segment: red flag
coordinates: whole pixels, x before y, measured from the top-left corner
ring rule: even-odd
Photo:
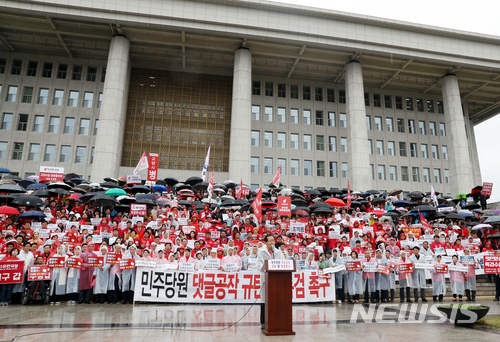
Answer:
[[[146,152],[147,151],[144,151],[133,173],[135,176],[139,171],[150,168],[149,167],[148,158]]]
[[[207,190],[210,195],[212,194],[214,183],[214,171],[213,171],[209,184]]]
[[[406,220],[406,218],[404,218],[404,227],[408,227]]]
[[[275,187],[279,187],[280,183],[280,174],[282,166],[283,165],[280,165],[278,170],[274,178],[272,183]]]
[[[240,184],[240,188],[235,190],[236,195],[236,199],[240,199],[243,197],[242,194],[243,185],[242,180],[241,178]]]
[[[431,226],[422,214],[423,213],[419,212],[421,223],[423,228],[427,229],[431,229],[432,231],[432,227]]]
[[[351,201],[350,188],[349,179],[348,182],[348,186],[347,201],[347,210],[350,210],[351,206]]]
[[[251,207],[253,208],[255,217],[256,217],[259,223],[261,222],[263,218],[262,213],[262,187],[258,192],[255,198],[252,203]]]

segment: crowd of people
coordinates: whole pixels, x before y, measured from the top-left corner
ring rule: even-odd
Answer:
[[[500,223],[479,229],[472,229],[487,218],[481,210],[475,210],[466,215],[436,213],[436,205],[423,194],[409,203],[398,193],[392,195],[373,192],[364,197],[343,193],[334,196],[319,191],[303,192],[277,188],[264,192],[265,204],[261,213],[255,213],[249,205],[255,192],[245,197],[235,191],[236,183],[206,199],[204,191],[191,190],[181,193],[170,187],[157,191],[151,189],[145,214],[132,216],[124,203],[139,203],[137,193],[124,186],[127,195],[115,199],[112,206],[92,201],[93,195],[100,196],[106,189],[78,186],[83,191],[46,197],[42,205],[34,207],[20,206],[20,213],[34,210],[44,215],[39,219],[25,219],[17,215],[2,215],[1,221],[0,262],[24,260],[25,283],[0,285],[0,302],[1,306],[19,302],[23,294],[33,295],[33,291],[48,292],[51,304],[91,304],[92,294],[94,303],[133,303],[135,280],[135,268],[122,269],[120,260],[132,259],[172,265],[172,269],[186,263],[193,264],[194,271],[216,266],[217,270],[231,272],[259,271],[256,260],[259,250],[265,247],[266,236],[274,236],[275,246],[286,258],[296,260],[298,269],[304,270],[342,269],[334,272],[337,300],[357,303],[364,294],[364,302],[393,302],[398,281],[400,302],[427,301],[426,288],[432,286],[433,301],[443,301],[447,288],[445,273],[438,272],[446,250],[454,265],[462,266],[460,257],[485,252],[500,255],[498,240]],[[476,301],[476,263],[467,264],[468,271],[448,271],[453,301]],[[51,281],[27,282],[27,270],[32,265],[47,265],[53,257],[82,260],[81,268],[67,267],[53,267]],[[278,215],[275,203],[279,195],[287,196],[306,204],[291,211],[289,215]],[[415,267],[413,273],[404,273],[401,268],[408,264],[433,264],[432,280],[426,280],[424,268]],[[462,197],[442,205],[459,211],[464,204]],[[327,199],[332,197],[341,200],[347,197],[346,206],[330,206]],[[367,267],[380,264],[388,267],[389,273],[374,272]],[[495,301],[499,299],[500,280],[497,274],[490,280],[496,282],[497,289]],[[104,257],[105,263],[98,266],[89,261],[96,257]],[[359,260],[361,269],[348,267]]]

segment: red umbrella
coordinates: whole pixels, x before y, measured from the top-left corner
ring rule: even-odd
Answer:
[[[327,203],[335,207],[341,207],[346,206],[345,202],[341,199],[337,198],[327,198],[329,199],[325,200],[325,203]]]
[[[20,215],[20,212],[15,208],[8,206],[0,206],[0,214],[9,215]]]
[[[74,201],[78,200],[79,202],[81,194],[74,193],[70,195],[65,198],[64,200],[70,200]]]
[[[386,213],[386,211],[382,210],[375,210],[370,213],[374,213],[378,216],[376,217],[381,217],[382,215]]]
[[[309,215],[309,213],[307,211],[300,209],[296,210],[293,210],[292,213],[293,215],[297,215],[305,217],[308,217]]]

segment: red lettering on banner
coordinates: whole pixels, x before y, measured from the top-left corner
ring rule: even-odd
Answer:
[[[305,274],[302,272],[298,273],[293,273],[295,279],[296,277],[296,281],[293,285],[293,289],[295,293],[296,298],[305,298]]]
[[[484,257],[484,272],[487,274],[500,274],[500,256],[486,255]]]
[[[244,274],[243,277],[245,279],[249,279],[249,283],[247,284],[243,284],[242,287],[244,290],[244,299],[248,299],[253,298],[259,299],[261,298],[260,293],[260,275]],[[252,297],[251,293],[252,289],[254,291],[254,295]]]
[[[158,165],[158,153],[149,153],[149,166],[148,170],[147,179],[149,181],[157,181]]]
[[[278,196],[278,214],[281,216],[287,216],[291,215],[291,197],[289,196]]]

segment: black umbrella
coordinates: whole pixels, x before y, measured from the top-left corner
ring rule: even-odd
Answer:
[[[150,191],[148,187],[144,185],[135,185],[135,186],[128,190],[127,192],[134,193],[149,193],[149,191]]]
[[[175,178],[173,177],[168,177],[163,180],[167,183],[165,184],[167,184],[171,187],[180,182]]]
[[[358,202],[364,205],[368,205],[370,203],[366,200],[359,200]]]
[[[183,189],[191,189],[191,186],[187,184],[183,183],[177,183],[177,184],[173,186],[173,190],[177,192],[178,191],[182,190]]]
[[[226,185],[218,183],[217,183],[215,184],[214,185],[214,189],[218,189],[217,188],[225,190],[227,189]]]
[[[26,193],[27,191],[26,189],[16,184],[2,184],[4,185],[0,185],[0,192],[11,193]]]
[[[167,182],[163,180],[157,180],[156,183],[156,185],[163,185],[163,186],[167,185]]]
[[[93,206],[100,207],[113,206],[116,202],[116,201],[115,197],[107,195],[101,194],[92,197],[87,203]]]
[[[57,194],[62,197],[69,195],[71,193],[68,190],[60,188],[55,188],[48,190],[50,191]]]
[[[431,192],[427,192],[425,195],[426,197],[430,197],[431,196]],[[435,190],[435,194],[437,197],[440,193],[436,191]]]
[[[179,206],[189,206],[189,207],[193,205],[193,202],[186,200],[179,200],[178,203]]]
[[[304,192],[303,192],[299,189],[295,188],[292,188],[292,191],[297,194],[303,196],[304,196]]]
[[[17,196],[10,195],[6,195],[0,194],[0,203],[11,203],[16,197]]]
[[[325,207],[321,207],[314,210],[315,215],[316,214],[321,214],[323,213],[328,214],[333,212],[333,210],[329,208]]]
[[[80,178],[80,175],[79,175],[75,173],[71,173],[67,174],[64,178],[64,180],[69,181],[75,178]]]
[[[424,195],[422,192],[418,191],[414,191],[414,192],[409,193],[408,197],[410,197],[412,199],[421,199],[425,196]]]
[[[222,207],[229,207],[241,205],[241,204],[235,202],[237,201],[233,200],[229,199],[229,200],[224,201],[219,205]]]
[[[134,203],[138,200],[132,197],[128,197],[126,196],[118,200],[118,198],[117,197],[118,202],[122,205],[127,205],[133,203]]]
[[[235,200],[235,203],[239,205],[245,205],[249,204],[249,201],[245,199],[237,199],[239,200]]]
[[[156,203],[150,199],[145,198],[140,200],[139,200],[135,203],[140,204],[145,204],[150,207],[152,207],[156,205]]]
[[[302,210],[309,211],[310,209],[308,207],[302,206],[298,206],[293,210]]]
[[[371,201],[372,204],[384,203],[385,202],[385,198],[379,197],[376,198]]]
[[[309,190],[305,191],[306,194],[311,195],[321,195],[321,192],[315,189],[311,189],[313,190]]]
[[[379,197],[384,197],[384,198],[388,196],[389,194],[390,196],[390,193],[386,191],[385,192],[381,192],[379,195]]]
[[[53,192],[46,189],[40,189],[31,193],[32,196],[43,197],[45,198],[50,197],[57,196],[57,194]]]
[[[50,189],[55,189],[59,188],[62,189],[69,190],[73,187],[72,186],[63,182],[57,182],[55,183],[51,183],[46,186]]]
[[[335,195],[341,195],[342,193],[342,191],[340,189],[336,188],[331,188],[329,191],[330,194]]]
[[[379,194],[381,193],[377,190],[368,190],[365,192],[367,192],[373,195],[374,194]]]
[[[149,199],[153,201],[155,201],[160,197],[154,194],[143,194],[138,196],[137,195],[136,200]]]
[[[424,205],[426,204],[417,206],[411,210],[412,213],[416,213],[420,212],[425,213],[432,212],[436,212],[437,210],[436,208],[429,205]]]
[[[363,207],[363,204],[357,201],[352,201],[351,203],[351,207]]]
[[[203,190],[207,190],[209,184],[206,182],[201,182],[196,184],[192,187],[195,189],[205,191]]]
[[[200,177],[193,176],[195,177],[191,177],[185,180],[187,181],[183,182],[186,184],[193,185],[203,182],[203,179]]]
[[[71,190],[71,191],[82,194],[86,194],[88,192],[84,189],[79,187],[73,187]]]
[[[334,209],[333,206],[327,203],[323,202],[317,202],[309,207],[310,210],[314,210],[320,208],[326,208],[332,210]]]
[[[100,183],[100,186],[104,188],[118,188],[120,187],[117,183],[108,181],[106,182]]]
[[[480,224],[480,222],[469,222],[465,225],[473,227]]]
[[[23,180],[22,178],[14,175],[7,175],[2,178],[4,179],[10,179],[16,182],[17,183],[18,183]]]
[[[290,195],[292,198],[292,200],[297,199],[304,200],[306,199],[302,196],[296,193],[291,193]]]
[[[471,204],[467,204],[465,207],[465,209],[469,209],[473,210],[474,209],[478,209],[482,207],[477,203],[469,203]]]
[[[308,203],[307,201],[299,199],[292,199],[291,203],[297,206],[306,206],[307,208]]]
[[[86,203],[95,196],[98,195],[105,194],[102,192],[89,192],[91,193],[86,193],[86,194],[81,196],[80,199],[82,202]]]
[[[128,213],[130,210],[130,205],[123,204],[119,204],[121,205],[114,206],[114,208],[117,212]]]
[[[24,188],[26,188],[30,185],[35,183],[34,181],[28,180],[22,180],[17,184]]]
[[[22,195],[24,196],[19,196],[15,198],[11,203],[20,206],[26,206],[37,207],[42,206],[45,204],[43,200],[36,196],[30,195]]]
[[[397,211],[389,211],[385,213],[381,216],[388,216],[397,218],[401,217],[401,213]]]
[[[454,220],[455,219],[462,220],[463,218],[460,214],[452,212],[447,214],[446,214],[445,218]]]
[[[444,218],[447,216],[444,213],[440,212],[432,212],[428,214],[427,218],[430,220],[434,220],[442,218]]]

